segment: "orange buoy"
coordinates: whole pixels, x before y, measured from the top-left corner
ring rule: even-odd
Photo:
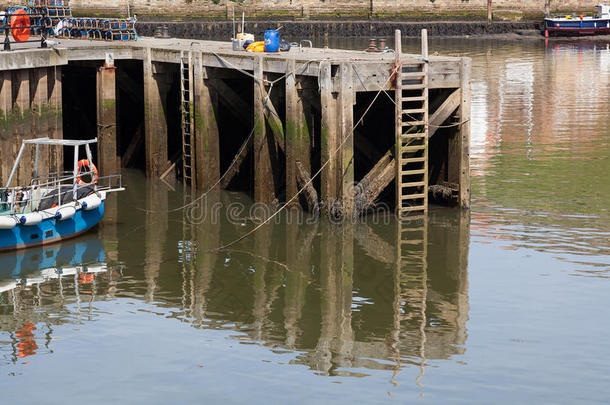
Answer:
[[[23,42],[27,41],[30,37],[31,32],[30,27],[30,18],[27,14],[27,11],[21,9],[14,12],[15,16],[11,17],[11,32],[13,37],[16,42]]]
[[[78,184],[92,184],[97,183],[98,178],[99,174],[98,170],[94,164],[90,162],[86,159],[83,159],[78,162],[78,175],[77,180]],[[90,176],[92,181],[88,182],[84,181],[81,177],[85,175]],[[84,167],[86,167],[85,173],[81,174],[81,172]]]

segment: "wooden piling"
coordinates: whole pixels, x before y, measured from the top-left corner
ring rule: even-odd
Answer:
[[[353,108],[355,97],[353,86],[353,67],[351,63],[341,63],[340,68],[340,129],[341,133],[340,138],[340,155],[339,159],[340,165],[341,197],[343,208],[343,213],[345,216],[353,214],[355,185],[354,180],[354,145],[353,128],[354,124],[353,113]]]
[[[270,203],[275,199],[274,180],[271,162],[271,153],[266,125],[264,100],[267,95],[264,84],[264,67],[263,65],[264,59],[261,55],[254,58],[254,98],[253,102],[254,108],[254,137],[253,141],[254,161],[254,202]]]
[[[167,107],[166,103],[167,89],[166,78],[161,66],[153,64],[152,59],[152,52],[150,48],[145,48],[143,65],[144,75],[145,133],[146,165],[146,172],[148,177],[158,177],[169,167],[168,156],[168,148]]]
[[[112,175],[120,172],[120,165],[117,147],[117,114],[116,79],[116,67],[111,65],[104,65],[97,70],[97,110],[98,162],[100,171],[105,175]]]
[[[333,94],[332,67],[329,61],[324,61],[320,63],[320,75],[319,77],[321,97],[321,164],[326,165],[321,174],[321,198],[324,203],[322,208],[327,212],[339,200],[338,187],[337,162],[333,155],[337,149],[338,127],[337,122],[338,118],[338,105],[336,94]]]
[[[195,52],[193,62],[195,133],[195,158],[197,185],[199,189],[205,191],[212,187],[220,179],[220,144],[218,122],[218,95],[211,83],[214,81],[212,69],[202,67],[202,52]]]
[[[299,93],[296,72],[296,64],[295,60],[290,60],[287,65],[287,73],[285,86],[286,90],[286,141],[286,201],[290,200],[298,191],[298,170],[296,165],[299,161],[304,174],[311,175],[311,147],[310,130],[306,113],[306,102],[303,96]]]
[[[471,116],[471,86],[470,82],[471,68],[471,59],[467,58],[462,58],[460,65],[461,84],[462,96],[459,112],[460,121],[459,134],[459,139],[460,143],[459,147],[460,159],[459,179],[460,189],[460,206],[464,209],[469,209],[471,204],[470,149],[470,136],[471,126],[470,122]]]

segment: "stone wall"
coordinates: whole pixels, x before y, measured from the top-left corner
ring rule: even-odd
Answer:
[[[256,17],[270,16],[292,18],[374,17],[391,18],[408,18],[415,19],[423,17],[463,17],[483,15],[487,5],[487,0],[232,0],[72,0],[71,4],[76,14],[91,15],[126,15],[128,4],[132,12],[143,16],[198,17],[225,18],[231,15],[233,10],[239,15],[243,9],[251,18]],[[493,0],[494,9],[530,15],[541,14],[544,9],[545,0]],[[593,6],[600,0],[551,0],[551,9],[555,11],[593,11]],[[0,6],[11,4],[23,4],[27,0],[0,0]]]

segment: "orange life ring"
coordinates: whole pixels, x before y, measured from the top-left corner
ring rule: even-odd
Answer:
[[[30,18],[27,14],[27,11],[21,9],[14,12],[16,15],[11,18],[11,32],[13,37],[16,42],[23,42],[27,41],[30,37],[31,33],[30,26]]]
[[[99,173],[95,165],[86,159],[83,159],[78,162],[78,170],[77,183],[82,185],[83,184],[92,184],[97,183],[99,177]],[[93,178],[91,182],[85,182],[81,177],[81,169],[86,166],[87,169],[85,173],[93,172],[92,178]]]

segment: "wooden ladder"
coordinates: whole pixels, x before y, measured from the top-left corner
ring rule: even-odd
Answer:
[[[422,32],[422,50],[420,58],[411,58],[402,62],[401,34],[398,29],[395,33],[396,61],[395,121],[396,165],[396,199],[397,213],[401,219],[408,216],[426,214],[428,209],[428,127],[429,123],[428,100],[428,51],[427,32],[424,28]]]
[[[428,64],[423,61],[414,61],[400,65],[397,74],[396,92],[397,112],[396,123],[397,189],[397,200],[398,214],[402,217],[412,214],[419,214],[427,212],[428,201]]]
[[[192,63],[192,53],[181,51],[180,66],[180,84],[181,106],[182,147],[183,177],[183,183],[185,187],[185,192],[187,192],[186,188],[195,186],[193,175],[193,161],[194,141],[192,129],[193,129],[193,95],[192,86],[193,82]]]

